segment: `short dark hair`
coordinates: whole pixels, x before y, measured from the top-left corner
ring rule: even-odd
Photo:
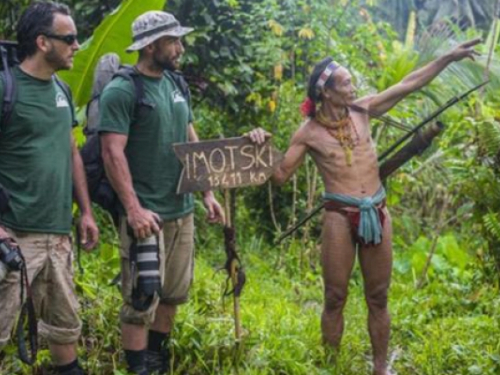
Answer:
[[[70,11],[68,6],[50,1],[39,1],[31,4],[23,13],[16,27],[20,58],[22,60],[26,57],[34,55],[37,50],[36,40],[39,35],[52,33],[52,28],[55,14],[58,13],[70,16]]]

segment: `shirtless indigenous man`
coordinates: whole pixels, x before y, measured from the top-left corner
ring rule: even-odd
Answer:
[[[308,118],[292,137],[290,146],[282,162],[272,177],[273,182],[281,184],[288,180],[303,161],[307,152],[312,157],[322,177],[326,191],[323,196],[326,208],[323,220],[321,255],[325,288],[325,301],[321,324],[324,343],[334,348],[339,347],[343,331],[343,311],[348,292],[348,284],[354,263],[357,249],[364,282],[365,297],[368,307],[368,326],[373,352],[373,375],[388,375],[387,357],[390,329],[390,318],[387,306],[387,299],[392,267],[391,218],[385,204],[385,192],[380,180],[376,152],[370,132],[370,114],[382,115],[391,109],[403,98],[428,84],[451,63],[478,55],[472,48],[481,41],[477,39],[462,44],[407,76],[400,82],[380,93],[356,99],[354,88],[349,71],[335,62],[330,58],[326,58],[316,65],[309,80],[308,97],[303,108]]]

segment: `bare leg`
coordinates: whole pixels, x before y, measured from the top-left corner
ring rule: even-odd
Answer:
[[[72,344],[64,344],[64,345],[49,343],[49,347],[51,354],[53,362],[56,366],[63,366],[69,364],[74,361],[77,357],[76,343]]]
[[[325,303],[321,321],[323,341],[335,349],[339,347],[341,341],[343,330],[343,309],[347,299],[349,279],[351,274],[355,259],[355,245],[352,238],[348,219],[341,213],[329,211],[325,211],[323,220],[322,243],[322,259],[323,275],[325,286]]]
[[[388,375],[387,364],[387,357],[390,332],[390,318],[387,306],[387,299],[391,276],[392,262],[392,229],[391,220],[387,210],[386,213],[386,219],[384,227],[382,243],[376,246],[362,246],[359,253],[361,269],[364,279],[365,296],[367,303],[369,312],[368,319],[368,327],[373,351],[374,375]]]
[[[128,350],[139,351],[145,349],[147,340],[146,329],[144,325],[138,325],[125,323],[121,323],[122,342],[124,350]]]
[[[167,333],[171,332],[174,322],[177,309],[177,306],[173,305],[169,305],[160,303],[157,308],[154,321],[150,329],[158,332]]]

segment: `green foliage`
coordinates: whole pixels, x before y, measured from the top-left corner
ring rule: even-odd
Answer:
[[[120,2],[120,0],[59,0],[58,2],[63,3],[69,6],[76,24],[79,36],[85,39],[89,37],[98,24],[99,25],[103,18],[115,8]],[[22,12],[31,2],[30,0],[5,0],[0,3],[0,35],[1,39],[15,39],[15,26]]]
[[[500,128],[498,121],[500,70],[497,52],[490,67],[492,81],[484,93],[474,95],[439,117],[447,129],[427,152],[407,164],[387,181],[388,201],[394,225],[394,274],[390,299],[393,322],[390,356],[392,365],[399,375],[499,374],[499,323],[494,317],[500,314],[498,283],[500,271]],[[239,191],[237,199],[237,246],[249,279],[241,299],[244,339],[238,345],[234,344],[231,298],[221,299],[227,275],[217,271],[225,262],[220,228],[206,224],[201,202],[196,203],[197,270],[190,303],[181,308],[172,342],[174,374],[321,374],[356,375],[369,373],[369,342],[360,268],[356,267],[350,285],[350,299],[345,311],[346,327],[342,350],[334,363],[332,356],[321,344],[319,317],[323,306],[323,286],[320,268],[320,215],[280,246],[273,246],[273,239],[318,202],[323,186],[311,160],[307,159],[290,184],[280,188],[266,186]],[[474,29],[463,31],[453,23],[445,33],[413,38],[410,31],[404,46],[391,26],[375,17],[364,1],[313,1],[242,0],[170,1],[167,9],[176,14],[182,23],[196,30],[185,38],[185,70],[194,92],[196,125],[201,138],[238,135],[257,125],[272,131],[274,143],[283,151],[302,120],[297,109],[304,96],[307,78],[314,63],[328,54],[350,68],[361,95],[385,89],[461,41],[482,34]],[[98,252],[82,256],[86,274],[77,276],[77,288],[82,305],[84,328],[80,348],[83,360],[91,374],[125,374],[118,329],[119,291],[109,285],[120,267],[116,234],[106,215],[98,213],[103,238]],[[81,105],[86,99],[96,58],[109,50],[122,51],[130,42],[130,26],[133,18],[147,7],[161,7],[160,2],[124,1],[118,12],[106,19],[77,57],[76,70],[67,76]],[[455,63],[430,85],[402,102],[388,114],[400,123],[415,124],[450,98],[483,80],[488,46],[482,46],[483,56],[476,62]],[[379,152],[400,136],[401,132],[374,120],[373,129]],[[7,347],[7,360],[0,363],[0,373],[28,373],[28,369],[13,360],[14,346]],[[411,10],[425,2],[398,2],[397,7]],[[47,347],[43,347],[38,361],[45,365],[50,361]],[[426,270],[427,259],[435,243],[434,253]],[[390,2],[379,0],[375,5],[382,7]],[[415,288],[423,277],[423,288]]]
[[[86,41],[81,47],[80,51],[75,56],[73,69],[69,71],[64,71],[60,73],[61,78],[71,86],[75,102],[77,106],[84,106],[89,101],[93,80],[94,68],[99,58],[104,54],[110,52],[115,52],[119,54],[124,63],[134,63],[137,57],[136,54],[126,54],[125,49],[132,43],[131,28],[133,20],[139,15],[149,10],[162,9],[167,1],[163,0],[150,0],[146,1],[138,0],[126,0],[96,28],[91,38]]]
[[[490,120],[478,124],[478,130],[479,140],[482,148],[486,157],[496,157],[500,149],[500,124],[494,120]]]
[[[500,221],[497,214],[492,212],[489,212],[489,213],[483,216],[483,221],[486,229],[490,234],[492,236],[496,239],[494,240],[500,241]]]
[[[377,16],[391,23],[398,32],[403,35],[407,28],[411,12],[416,12],[418,22],[420,29],[429,30],[432,32],[438,31],[443,24],[444,20],[449,19],[463,28],[474,27],[481,29],[487,29],[492,22],[496,0],[484,0],[480,1],[470,0],[379,0],[372,4],[370,10]]]
[[[240,243],[239,247],[247,274],[247,283],[241,298],[242,318],[244,337],[237,346],[234,341],[234,329],[231,298],[221,298],[227,275],[217,270],[224,260],[221,231],[216,229],[211,234],[219,244],[208,247],[198,237],[195,279],[190,301],[180,309],[171,345],[174,355],[172,374],[255,374],[324,374],[355,375],[368,373],[370,346],[365,324],[367,311],[364,300],[361,274],[357,265],[350,285],[350,294],[345,313],[346,325],[342,349],[333,363],[331,353],[321,345],[320,316],[323,306],[323,292],[321,272],[306,265],[302,272],[298,272],[298,261],[303,244],[297,240],[286,254],[279,255],[276,250],[257,238]],[[417,291],[411,281],[411,272],[396,268],[390,297],[393,326],[390,354],[392,366],[399,375],[471,374],[480,369],[482,374],[496,374],[500,369],[497,353],[500,327],[494,317],[500,313],[496,287],[477,282],[476,260],[467,255],[466,244],[449,232],[440,238],[437,253],[442,258],[433,264],[433,270],[425,287]],[[126,374],[120,348],[118,315],[121,299],[117,287],[108,285],[119,270],[118,246],[115,233],[106,230],[99,252],[81,255],[85,273],[77,275],[77,289],[82,307],[83,332],[80,344],[80,358],[92,375]],[[427,251],[428,238],[423,237],[412,245],[395,246],[396,265],[413,261],[415,254]],[[8,346],[6,359],[0,363],[1,374],[28,374],[32,371],[13,360],[15,347]],[[47,349],[43,347],[38,358],[46,366],[50,361]],[[100,226],[109,228],[108,217],[100,216]]]
[[[414,70],[417,65],[419,58],[418,54],[412,49],[406,47],[397,42],[396,41],[394,47],[386,62],[386,68],[377,82],[377,87],[379,91],[384,90],[393,85],[399,82],[407,75]]]

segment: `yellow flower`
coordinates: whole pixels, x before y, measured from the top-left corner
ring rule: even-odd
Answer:
[[[276,102],[274,100],[270,100],[268,103],[268,108],[271,113],[274,113],[276,109]]]
[[[254,106],[261,107],[262,105],[262,97],[259,93],[255,93],[255,92],[250,94],[246,97],[245,101],[249,103],[253,103],[256,105]]]
[[[275,65],[274,68],[274,78],[279,81],[282,79],[283,73],[283,68],[282,64],[278,63],[280,64]]]
[[[371,22],[371,17],[369,13],[366,9],[362,8],[360,8],[359,13],[362,18],[365,19],[366,22]]]
[[[268,23],[268,25],[271,29],[274,34],[278,36],[282,36],[283,32],[283,27],[277,21],[273,20],[269,20]]]
[[[310,40],[314,38],[315,35],[313,30],[309,28],[305,27],[300,30],[299,31],[298,36],[302,38]]]

